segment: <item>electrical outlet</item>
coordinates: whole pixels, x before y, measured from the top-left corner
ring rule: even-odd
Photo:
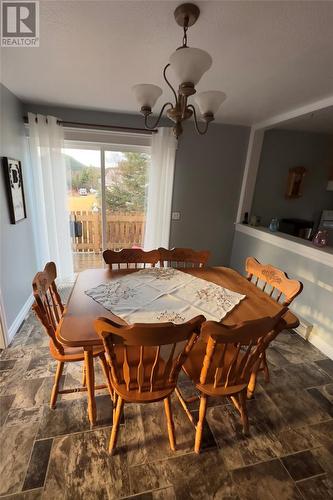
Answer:
[[[181,217],[181,216],[180,212],[172,212],[172,220],[177,221],[179,221]]]

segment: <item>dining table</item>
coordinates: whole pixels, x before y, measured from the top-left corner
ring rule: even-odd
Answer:
[[[86,291],[105,283],[111,283],[126,275],[133,273],[139,273],[135,276],[140,278],[140,269],[125,269],[115,270],[108,268],[86,269],[79,273],[68,300],[63,316],[56,333],[58,340],[67,347],[81,347],[84,351],[84,357],[88,402],[88,416],[92,427],[96,422],[95,380],[94,373],[93,348],[102,345],[102,340],[95,331],[94,322],[96,318],[103,317],[115,320],[126,325],[125,320],[120,318],[88,295]],[[275,316],[280,312],[283,306],[275,301],[266,293],[249,281],[235,270],[225,267],[204,267],[200,268],[179,268],[178,270],[245,296],[221,321],[226,325],[232,325],[269,316]],[[295,329],[299,324],[299,319],[288,309],[282,319],[282,329]]]

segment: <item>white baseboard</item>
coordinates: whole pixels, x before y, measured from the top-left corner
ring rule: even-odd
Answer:
[[[309,337],[313,329],[313,325],[303,318],[301,318],[298,314],[297,316],[298,318],[300,323],[298,327],[295,330],[296,332],[306,340],[309,340]]]
[[[301,317],[295,311],[291,311],[298,317],[300,323],[298,327],[294,331],[304,339],[313,345],[325,355],[331,359],[333,359],[333,345],[328,343],[324,340],[322,338],[320,334],[317,330],[316,325],[311,324],[310,322]]]
[[[26,302],[21,309],[14,321],[10,326],[8,329],[7,334],[7,346],[10,344],[21,325],[29,312],[33,303],[33,295],[30,295]]]
[[[318,335],[314,332],[309,336],[308,341],[313,345],[326,356],[331,359],[333,360],[333,345],[329,344]]]

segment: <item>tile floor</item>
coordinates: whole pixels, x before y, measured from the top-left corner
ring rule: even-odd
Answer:
[[[85,394],[62,395],[56,410],[50,410],[48,404],[55,366],[48,353],[48,341],[34,316],[30,315],[25,321],[10,347],[0,354],[0,422],[1,426],[0,449],[0,497],[20,500],[51,499],[110,499],[134,497],[139,500],[182,499],[311,499],[316,500],[333,498],[333,362],[295,334],[284,332],[275,340],[268,353],[271,369],[271,383],[267,385],[261,379],[255,398],[248,403],[251,427],[251,437],[243,437],[239,417],[228,401],[215,399],[210,401],[203,443],[203,451],[199,456],[193,453],[194,432],[178,401],[174,400],[173,408],[178,446],[176,452],[170,452],[162,404],[142,405],[127,405],[120,431],[118,452],[113,456],[108,455],[107,448],[112,422],[111,401],[106,391],[101,391],[97,397],[98,418],[96,427],[91,430],[87,417],[87,406]],[[81,365],[69,364],[64,372],[63,383],[66,387],[81,383]],[[180,383],[184,394],[193,394],[193,388],[183,375]],[[69,292],[68,287],[61,291],[65,299]],[[97,378],[103,379],[100,370],[96,366]],[[193,414],[197,413],[198,405],[193,403]]]

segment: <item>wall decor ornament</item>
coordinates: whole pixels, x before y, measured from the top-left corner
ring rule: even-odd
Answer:
[[[24,193],[22,170],[21,161],[6,157],[2,157],[2,161],[4,178],[6,189],[8,204],[10,219],[11,224],[15,224],[20,221],[26,218],[26,209]]]
[[[289,170],[287,186],[286,194],[286,198],[298,198],[302,196],[303,192],[303,188],[304,178],[308,170],[304,167],[299,166],[299,167],[290,168]]]

